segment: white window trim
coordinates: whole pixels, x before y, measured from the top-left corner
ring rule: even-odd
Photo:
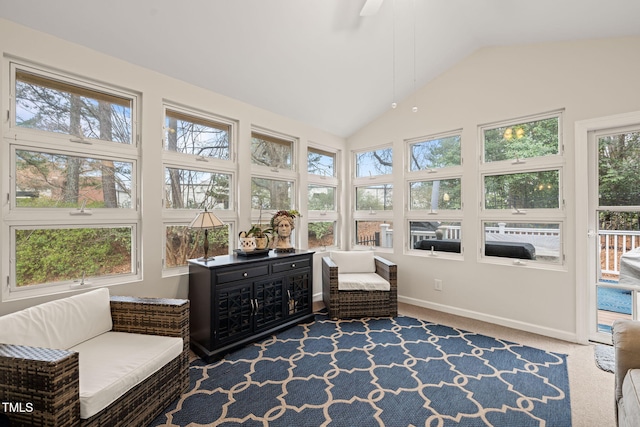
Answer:
[[[519,267],[566,271],[567,267],[565,251],[566,215],[567,215],[565,203],[566,185],[564,177],[566,160],[563,140],[564,130],[563,126],[564,108],[548,112],[478,125],[478,148],[479,152],[478,181],[477,186],[479,204],[478,211],[478,246],[477,258],[480,263],[507,265]],[[559,262],[554,262],[539,260],[516,260],[509,258],[484,256],[485,239],[484,226],[485,222],[508,222],[547,223],[559,224],[559,233],[560,237],[559,248]],[[559,205],[558,209],[524,209],[520,210],[498,209],[485,209],[484,179],[486,176],[505,175],[532,172],[550,171],[559,170]],[[486,130],[547,119],[558,118],[558,154],[522,159],[512,159],[501,161],[485,162],[484,134]]]
[[[161,143],[163,165],[161,170],[162,190],[161,198],[162,202],[162,236],[163,248],[166,248],[166,226],[188,226],[198,213],[200,209],[175,209],[166,207],[165,188],[165,174],[167,168],[172,168],[192,170],[218,174],[230,175],[229,200],[229,209],[215,209],[214,214],[230,227],[229,240],[229,255],[235,248],[236,240],[233,235],[238,219],[238,208],[237,191],[238,185],[237,160],[238,121],[230,118],[195,108],[189,107],[176,102],[164,99],[163,104],[163,137]],[[167,110],[175,111],[189,116],[230,126],[229,141],[229,159],[221,159],[182,153],[171,152],[165,149],[166,144],[165,127]],[[166,249],[162,251],[162,277],[169,277],[183,275],[188,273],[188,265],[170,268],[166,267]]]
[[[19,290],[16,286],[14,229],[19,228],[72,228],[128,226],[132,228],[132,273],[115,276],[107,276],[90,279],[90,283],[82,286],[89,287],[105,287],[127,283],[138,282],[142,279],[141,234],[140,191],[141,177],[138,165],[140,160],[138,122],[139,114],[139,93],[98,83],[89,78],[77,76],[6,56],[10,76],[2,84],[9,84],[10,101],[8,105],[8,119],[3,127],[3,170],[7,174],[3,180],[2,194],[6,195],[8,203],[3,206],[2,235],[7,236],[0,249],[7,255],[3,261],[2,270],[7,272],[6,281],[3,285],[1,293],[2,301],[11,301],[75,291],[80,288],[77,282],[68,281],[35,285]],[[93,209],[90,215],[70,215],[71,209],[40,209],[16,208],[14,180],[15,172],[15,149],[96,158],[101,158],[132,163],[132,209]],[[16,70],[22,70],[51,79],[131,100],[131,144],[95,139],[80,140],[72,135],[25,128],[16,126],[15,84]],[[78,151],[73,151],[74,143],[78,144]]]

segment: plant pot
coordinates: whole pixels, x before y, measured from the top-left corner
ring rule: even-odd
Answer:
[[[266,236],[260,237],[255,237],[256,247],[256,249],[261,250],[263,250],[267,248],[269,244],[269,237],[265,235]]]
[[[256,238],[254,237],[240,237],[239,240],[239,249],[240,249],[245,252],[250,252],[255,250],[256,248]]]

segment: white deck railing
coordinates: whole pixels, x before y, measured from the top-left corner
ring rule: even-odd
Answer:
[[[618,275],[620,270],[620,258],[626,253],[640,246],[640,231],[599,230],[599,236],[600,242],[599,249],[600,247],[601,273],[608,274]]]

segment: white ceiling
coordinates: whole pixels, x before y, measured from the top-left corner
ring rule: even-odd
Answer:
[[[348,136],[388,109],[393,99],[403,108],[402,99],[471,53],[482,47],[635,35],[640,35],[640,0],[385,0],[377,13],[368,17],[358,16],[366,0],[55,0],[0,0],[0,17],[53,35],[314,126],[340,136]]]

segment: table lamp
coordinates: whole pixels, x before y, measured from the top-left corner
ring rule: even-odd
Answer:
[[[204,261],[213,260],[215,257],[208,257],[209,244],[208,233],[209,229],[210,229],[224,225],[224,223],[216,216],[211,212],[207,211],[206,206],[203,212],[199,212],[197,216],[190,222],[189,228],[204,229],[204,242],[203,246],[204,250],[204,257],[197,260]]]

